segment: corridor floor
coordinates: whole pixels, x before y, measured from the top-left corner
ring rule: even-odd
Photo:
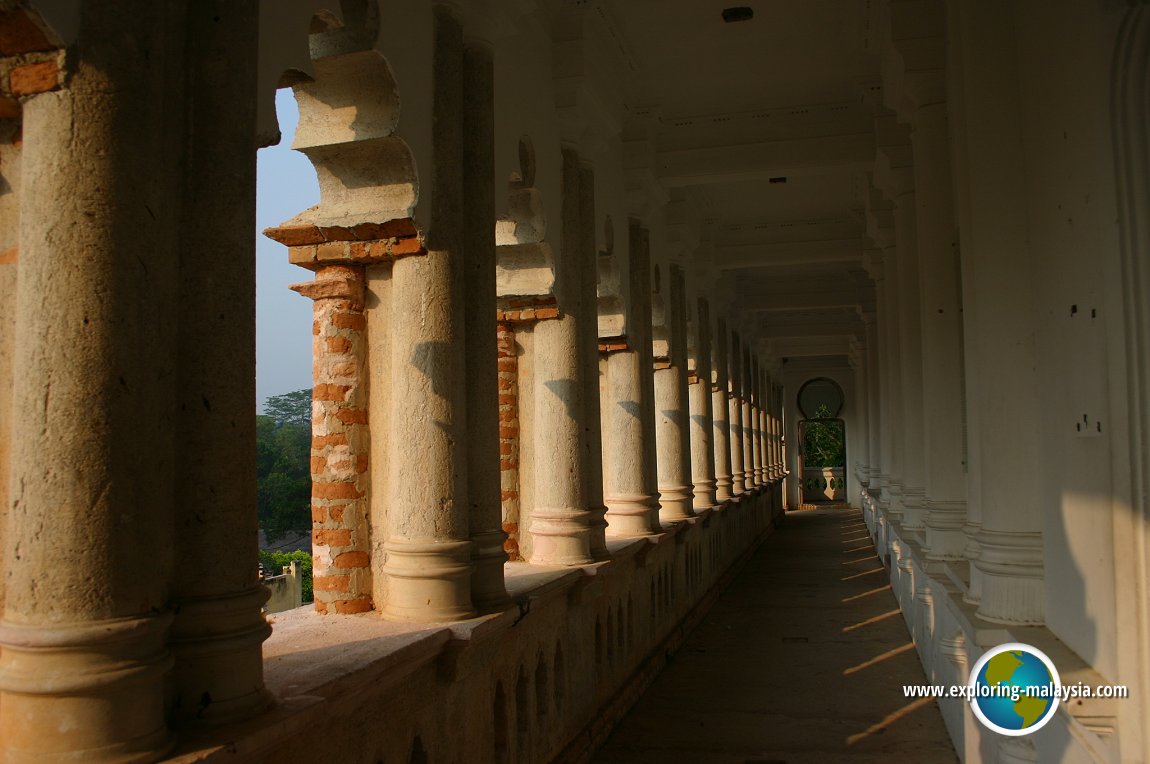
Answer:
[[[935,702],[905,700],[901,686],[927,682],[887,578],[857,509],[838,508],[790,512],[775,533],[759,548],[668,665],[620,723],[593,760],[596,764],[667,763],[734,764],[784,764],[910,761],[928,764],[957,761]]]

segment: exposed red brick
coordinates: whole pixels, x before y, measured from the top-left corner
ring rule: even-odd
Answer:
[[[322,601],[317,598],[314,603],[316,613],[325,614],[328,612],[328,608],[327,603]]]
[[[352,348],[352,344],[347,338],[341,337],[333,337],[327,339],[326,343],[328,351],[332,353],[341,354],[350,352]]]
[[[353,409],[352,408],[339,410],[336,414],[336,418],[345,424],[368,424],[368,415],[366,410],[362,409]]]
[[[332,322],[337,328],[349,329],[357,331],[362,331],[366,329],[366,320],[364,315],[360,313],[337,313],[332,318]]]
[[[331,521],[335,523],[342,523],[347,505],[345,504],[337,504],[329,507],[329,513]]]
[[[505,442],[501,442],[500,447],[500,456],[507,456],[513,454],[513,448],[512,444]]]
[[[361,454],[356,456],[356,473],[363,473],[367,471],[369,467],[369,456],[366,454]]]
[[[350,577],[346,575],[327,575],[313,577],[313,587],[314,591],[327,591],[346,592],[350,590]]]
[[[519,433],[518,428],[504,425],[500,427],[499,433],[501,438],[515,438]]]
[[[8,265],[18,263],[18,246],[13,246],[0,251],[0,265]]]
[[[312,436],[312,447],[316,449],[321,449],[328,446],[348,445],[347,435],[343,433],[337,433],[324,436]]]
[[[311,504],[311,516],[313,523],[323,523],[327,521],[327,507]]]
[[[313,399],[325,401],[343,401],[347,393],[351,388],[345,385],[323,384],[313,386]]]
[[[53,60],[16,67],[11,70],[9,77],[10,92],[16,96],[23,96],[50,91],[58,88],[59,72],[57,63]]]
[[[363,495],[357,488],[354,483],[342,482],[314,482],[312,488],[312,497],[320,499],[352,499],[359,498]]]
[[[513,405],[517,403],[517,396],[513,395],[499,395],[498,403],[501,404]]]
[[[327,461],[325,457],[319,456],[312,456],[310,460],[310,472],[313,474],[321,474],[327,468]]]
[[[558,318],[559,314],[558,308],[540,308],[535,311],[535,317],[541,320]]]
[[[0,96],[0,119],[18,119],[21,114],[21,107],[19,102],[13,99],[2,96]]]
[[[354,362],[342,362],[331,365],[330,374],[332,377],[353,378],[357,376],[358,370],[358,365]]]
[[[394,257],[421,254],[425,252],[422,242],[417,238],[407,238],[399,239],[390,245],[389,250],[390,254]]]
[[[373,607],[372,599],[367,597],[348,600],[340,600],[333,603],[333,607],[336,613],[341,614],[353,614],[372,611]]]
[[[339,547],[351,546],[351,534],[350,530],[342,529],[333,530],[325,529],[313,529],[313,543],[318,546]]]
[[[344,552],[333,559],[332,566],[345,569],[354,568],[367,568],[370,564],[370,558],[367,552],[360,551]]]
[[[11,56],[33,52],[48,51],[55,48],[43,30],[27,15],[27,11],[16,9],[0,13],[0,56]]]

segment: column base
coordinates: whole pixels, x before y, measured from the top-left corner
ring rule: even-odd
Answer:
[[[380,613],[388,619],[407,622],[439,622],[464,620],[476,615],[471,598],[471,547],[471,541],[412,541],[404,539],[389,539],[384,544],[386,562],[382,570],[387,578],[387,599]]]
[[[508,535],[500,529],[471,535],[473,571],[471,577],[472,604],[481,612],[490,612],[500,610],[510,602],[505,583],[504,566],[509,557],[502,546]]]
[[[558,509],[538,507],[531,512],[531,531],[533,544],[530,562],[534,564],[575,566],[594,563],[592,552],[590,523],[593,519],[593,513],[587,510],[562,508]]]
[[[713,480],[703,480],[694,482],[693,501],[693,507],[695,511],[706,509],[713,506],[717,503],[717,481]]]
[[[662,532],[659,526],[659,503],[657,497],[645,495],[623,495],[608,497],[606,501],[607,507],[607,535],[614,537],[636,537],[652,535]]]
[[[245,591],[226,596],[183,598],[176,603],[176,614],[169,646],[175,659],[176,694],[174,710],[175,717],[205,724],[221,724],[235,722],[261,713],[271,706],[272,700],[263,683],[262,643],[271,635],[271,629],[260,609],[270,596],[266,586],[259,585]]]
[[[905,486],[902,491],[901,503],[902,511],[901,523],[904,529],[912,531],[925,530],[923,505],[925,501],[925,488]]]
[[[926,537],[926,558],[930,560],[962,560],[967,538],[962,531],[966,520],[966,503],[961,501],[940,501],[928,499],[924,502]]]
[[[165,678],[175,663],[164,645],[172,617],[171,613],[153,617],[116,619],[68,624],[35,625],[7,622],[0,626],[0,745],[5,762],[27,763],[77,761],[155,761],[171,749],[173,740],[165,722]]]
[[[691,518],[695,516],[693,505],[694,501],[693,490],[691,486],[684,486],[666,487],[660,486],[660,501],[659,518],[661,522],[680,522]]]
[[[715,492],[716,503],[721,503],[730,499],[733,497],[732,488],[732,481],[728,478],[717,478],[715,485]]]
[[[977,613],[979,617],[991,622],[1018,625],[1041,625],[1044,621],[1044,591],[1042,534],[1038,532],[998,532],[982,528],[978,537],[980,552],[972,567],[981,574],[981,593]]]

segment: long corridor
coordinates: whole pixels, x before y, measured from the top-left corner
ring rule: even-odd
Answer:
[[[957,759],[934,701],[905,700],[901,686],[926,681],[884,570],[857,509],[836,508],[789,513],[780,528],[757,551],[665,669],[618,726],[593,760],[599,764],[695,762],[710,764],[788,764],[880,761],[953,762]]]

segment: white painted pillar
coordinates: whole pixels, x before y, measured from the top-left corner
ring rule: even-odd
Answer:
[[[925,484],[923,450],[924,413],[923,409],[921,316],[919,288],[914,186],[908,183],[894,199],[897,261],[899,274],[899,346],[902,381],[901,391],[903,439],[902,464],[903,487],[902,491],[903,525],[909,530],[923,530],[922,504],[925,497]]]
[[[974,311],[964,314],[965,333],[982,374],[967,377],[968,407],[978,416],[979,431],[970,448],[981,452],[979,483],[968,482],[968,491],[980,494],[981,528],[977,530],[978,558],[973,562],[972,588],[981,587],[978,615],[995,623],[1040,624],[1044,617],[1044,562],[1039,482],[1040,420],[1035,362],[1033,301],[1029,286],[1036,263],[1029,250],[1026,220],[1027,186],[1022,154],[1017,148],[1022,142],[1015,37],[1010,11],[989,0],[972,0],[956,9],[956,24],[961,47],[961,96],[966,111],[976,104],[979,111],[954,126],[965,171],[959,187],[969,212],[963,222],[964,302],[973,302]]]
[[[925,520],[927,557],[934,559],[960,559],[966,542],[962,530],[966,520],[965,491],[965,447],[962,425],[963,410],[961,301],[958,256],[954,246],[955,228],[946,105],[940,100],[918,107],[913,116],[912,144],[914,148],[922,327],[922,371],[923,411],[927,426],[924,430]]]

